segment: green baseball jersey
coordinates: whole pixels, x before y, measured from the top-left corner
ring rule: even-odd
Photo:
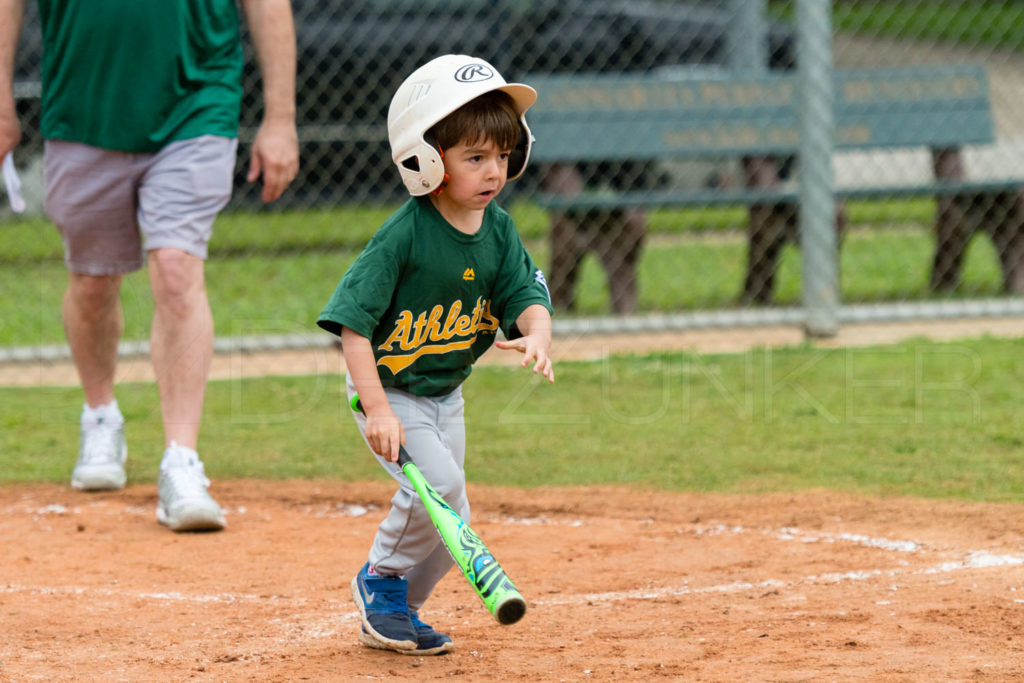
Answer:
[[[42,96],[41,130],[44,137],[82,143],[113,150],[131,152],[154,152],[171,142],[208,134],[237,137],[241,98],[242,49],[236,0],[103,0],[95,3],[78,0],[38,0],[43,29]]]
[[[545,280],[522,243],[510,216],[492,201],[486,209],[481,229],[471,236],[457,230],[444,220],[427,197],[412,198],[386,221],[342,278],[316,323],[336,335],[345,326],[371,340],[381,384],[421,396],[440,396],[451,392],[469,376],[472,364],[491,346],[499,328],[511,339],[518,335],[514,321],[529,305],[540,304],[552,310]]]

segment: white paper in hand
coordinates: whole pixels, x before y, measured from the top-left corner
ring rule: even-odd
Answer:
[[[19,178],[14,164],[12,155],[9,152],[4,158],[2,165],[2,173],[11,209],[17,213],[25,212],[26,204],[21,192],[21,182]]]

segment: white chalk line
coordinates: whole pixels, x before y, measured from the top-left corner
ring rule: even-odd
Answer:
[[[789,540],[804,543],[846,543],[900,552],[916,552],[927,548],[926,544],[918,541],[870,537],[862,534],[817,532],[806,532],[794,527],[783,527],[779,529],[764,529],[725,525],[696,525],[689,528],[688,532],[696,536],[735,535],[753,533],[772,536],[780,540]],[[335,503],[318,506],[304,505],[298,508],[303,514],[316,518],[362,517],[377,509],[374,505],[365,506],[346,503]],[[586,522],[580,519],[554,520],[544,515],[532,517],[506,516],[487,517],[487,522],[520,526],[546,526],[553,525],[577,528],[587,526]],[[0,510],[0,515],[22,514],[38,518],[53,516],[82,515],[81,506],[69,507],[58,504],[50,504],[41,507],[13,506]],[[90,507],[106,508],[110,513],[151,516],[154,508],[138,506],[111,506],[105,502],[91,504]],[[245,506],[233,509],[225,507],[225,514],[245,515],[249,512]]]
[[[892,579],[903,576],[948,574],[966,570],[1018,566],[1024,564],[1024,554],[995,554],[988,551],[971,551],[964,560],[943,562],[935,565],[914,569],[903,569],[899,568],[859,570],[811,575],[791,580],[766,579],[758,582],[738,582],[700,587],[680,586],[587,594],[582,595],[584,601],[591,603],[614,602],[629,600],[653,600],[690,595],[721,593],[739,593],[757,590],[783,590],[805,585],[831,585],[849,582],[866,581],[878,578]],[[579,603],[579,595],[571,598],[543,598],[535,601],[541,605],[570,605]]]
[[[691,525],[686,531],[697,536],[712,536],[724,534],[738,535],[752,533],[773,537],[779,540],[807,543],[846,543],[896,552],[913,553],[928,549],[928,544],[916,540],[893,539],[850,533],[808,532],[795,527],[787,526],[776,529],[752,528],[735,525]],[[304,505],[297,508],[304,514],[316,518],[362,517],[378,509],[375,505],[363,505],[339,502],[316,506]],[[577,528],[588,526],[582,519],[553,519],[545,515],[524,517],[506,515],[486,517],[487,522],[520,526],[546,526],[553,525]],[[39,507],[13,505],[1,510],[0,515],[25,514],[38,518],[51,516],[82,515],[81,506],[69,507],[58,504],[50,504]],[[120,507],[104,501],[89,505],[94,508],[105,508],[114,514],[126,513],[132,515],[153,515],[153,509],[149,507],[131,506]],[[225,507],[225,514],[245,515],[249,511],[245,506],[233,509]]]
[[[49,517],[79,516],[83,514],[83,507],[92,512],[104,512],[109,516],[119,516],[125,514],[132,516],[153,516],[156,508],[155,503],[150,506],[112,504],[108,501],[99,501],[81,505],[68,506],[58,503],[35,506],[26,504],[10,505],[0,510],[1,516],[23,515],[38,519]],[[364,506],[359,504],[343,503],[339,502],[314,506],[307,504],[295,507],[303,514],[319,519],[326,518],[361,517],[378,509],[376,505],[371,504]],[[226,506],[222,508],[226,515],[246,515],[249,511],[246,506],[230,507]]]
[[[533,601],[539,605],[564,605],[631,600],[648,600],[679,596],[718,593],[735,593],[769,589],[774,590],[806,585],[836,584],[883,578],[887,579],[910,576],[951,574],[959,571],[1019,566],[1024,565],[1024,554],[998,554],[987,550],[969,551],[962,560],[948,561],[914,569],[899,568],[858,570],[809,575],[791,580],[767,579],[755,582],[737,582],[699,587],[687,585],[596,593],[587,593],[557,598],[540,598]],[[205,594],[192,594],[177,592],[138,592],[105,588],[66,586],[47,587],[9,584],[0,587],[0,594],[25,593],[46,596],[86,596],[113,597],[153,601],[227,604],[244,603],[274,604],[278,606],[310,606],[315,602],[305,597],[227,593]],[[346,600],[316,600],[332,610],[348,609],[349,604]],[[342,620],[355,619],[355,615],[351,613],[337,616]]]
[[[0,595],[16,593],[52,597],[84,596],[92,599],[101,598],[114,598],[132,601],[145,600],[160,604],[177,603],[206,604],[273,604],[275,609],[296,610],[303,608],[320,610],[313,613],[295,614],[290,617],[272,617],[267,623],[279,625],[283,632],[278,641],[290,641],[328,638],[338,635],[340,627],[358,623],[359,617],[351,601],[334,599],[314,600],[304,597],[235,593],[191,594],[179,592],[161,592],[121,590],[106,588],[71,586],[34,586],[10,584],[0,586]]]
[[[267,623],[278,626],[278,636],[265,636],[274,642],[299,644],[340,637],[343,629],[351,631],[358,623],[359,617],[347,600],[311,600],[305,597],[265,596],[253,594],[218,593],[205,595],[176,592],[142,592],[69,586],[59,587],[28,586],[12,584],[0,587],[0,594],[23,593],[45,596],[75,596],[128,598],[133,601],[148,600],[161,603],[178,602],[209,604],[272,603],[276,610],[306,608],[303,612],[269,619]],[[576,594],[563,597],[534,599],[529,602],[535,607],[583,606],[599,603],[652,600],[711,594],[732,594],[756,591],[787,591],[806,585],[832,585],[876,579],[892,579],[908,575],[940,575],[966,570],[1024,565],[1024,555],[1000,555],[985,551],[974,551],[961,561],[945,562],[913,570],[893,569],[879,569],[809,575],[795,580],[768,579],[756,582],[737,582],[699,587],[682,586],[595,593]],[[260,661],[264,654],[260,649],[236,655],[239,660]],[[888,600],[877,604],[889,604]]]

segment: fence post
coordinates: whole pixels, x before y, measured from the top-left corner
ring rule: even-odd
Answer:
[[[797,0],[797,59],[801,133],[800,137],[799,212],[802,265],[803,301],[806,313],[805,333],[814,337],[833,337],[838,331],[839,288],[838,283],[838,251],[835,224],[836,218],[832,162],[834,143],[833,76],[832,41],[832,0]]]
[[[733,25],[727,33],[729,63],[734,71],[764,71],[767,67],[767,55],[768,51],[766,13],[767,0],[731,0],[731,9],[733,17]]]

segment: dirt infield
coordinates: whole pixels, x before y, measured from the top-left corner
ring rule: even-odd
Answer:
[[[517,625],[501,627],[488,615],[460,574],[449,573],[423,612],[424,618],[452,635],[457,649],[444,657],[409,657],[363,648],[356,640],[357,619],[347,590],[391,493],[386,483],[215,481],[214,492],[229,511],[229,529],[219,534],[174,535],[154,522],[155,486],[136,486],[110,494],[80,494],[61,486],[0,487],[0,535],[4,547],[0,593],[0,681],[144,680],[275,681],[437,680],[494,681],[635,681],[666,680],[748,681],[1007,681],[1024,679],[1024,505],[969,504],[913,500],[873,500],[829,493],[764,496],[685,495],[611,488],[524,491],[471,487],[475,524],[529,600],[527,616]]]
[[[678,494],[622,488],[518,490],[469,486],[475,525],[527,597],[529,609],[522,623],[502,628],[488,615],[460,574],[450,572],[422,613],[423,618],[453,636],[457,650],[441,658],[408,657],[364,648],[355,640],[358,623],[347,584],[361,563],[393,489],[385,483],[215,481],[212,491],[228,511],[228,530],[215,534],[172,534],[155,522],[156,486],[136,485],[117,493],[82,494],[60,485],[0,486],[0,681],[421,681],[448,678],[470,681],[1024,681],[1024,504],[973,504],[905,499],[870,499],[826,492],[760,496]],[[752,346],[800,344],[798,330],[765,330],[558,340],[555,358],[594,358],[629,350],[741,351]],[[979,335],[1024,336],[1024,320],[853,327],[822,346],[877,344],[911,338],[948,339]],[[219,359],[214,376],[344,371],[340,354],[325,349],[303,354],[240,355]],[[74,371],[60,364],[0,367],[0,385],[75,384]],[[146,362],[123,366],[120,381],[146,380]]]

